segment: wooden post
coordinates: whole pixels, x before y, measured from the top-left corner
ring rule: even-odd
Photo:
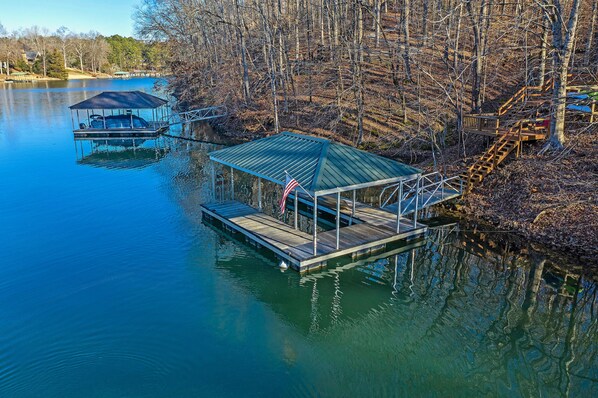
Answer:
[[[102,113],[103,123],[104,130],[106,130],[107,129],[106,124],[105,115],[105,111],[106,110],[102,109]]]
[[[516,157],[518,158],[520,157],[521,143],[522,126],[521,121],[519,126],[518,133],[518,142],[517,146]]]
[[[492,168],[496,168],[497,164],[497,158],[498,142],[501,140],[499,139],[495,141],[494,146],[494,154],[493,159],[494,167]]]
[[[75,130],[74,123],[74,119],[72,110],[70,110],[70,113],[72,125],[73,130]]]
[[[340,244],[340,209],[341,193],[339,192],[337,193],[336,214],[336,248],[338,251]]]
[[[314,257],[317,253],[317,195],[314,194],[313,216],[313,251]]]
[[[397,224],[396,229],[397,235],[400,231],[400,221],[402,210],[402,206],[403,186],[403,182],[401,179],[399,187],[399,193],[397,205]]]
[[[261,212],[262,210],[262,192],[261,187],[262,183],[261,181],[261,177],[258,177],[258,208]]]
[[[298,228],[298,193],[297,189],[295,189],[294,194],[294,229],[297,230]]]
[[[230,178],[231,188],[231,200],[234,200],[234,170],[231,166],[230,170],[231,174]]]

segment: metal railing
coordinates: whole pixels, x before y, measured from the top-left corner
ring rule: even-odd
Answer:
[[[424,208],[429,205],[441,202],[445,196],[446,191],[449,189],[460,194],[463,192],[462,179],[458,176],[446,178],[439,172],[432,172],[409,180],[405,180],[395,184],[385,187],[380,194],[379,199],[379,208],[385,208],[390,204],[399,203],[401,208],[397,210],[400,216],[409,211],[411,206],[415,203],[415,210]],[[390,189],[394,189],[387,198],[383,200],[385,193]],[[441,195],[439,201],[437,194],[439,191]]]
[[[226,106],[222,105],[220,106],[214,106],[205,108],[190,110],[189,111],[173,113],[163,118],[169,125],[178,124],[183,124],[213,119],[223,117],[227,115],[227,111]]]

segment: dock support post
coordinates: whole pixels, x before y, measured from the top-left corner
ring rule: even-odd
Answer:
[[[212,197],[215,202],[217,197],[216,192],[215,170],[215,166],[213,161],[210,161],[210,169],[212,188]]]
[[[313,252],[314,256],[317,255],[317,195],[314,194],[313,216]]]
[[[294,191],[294,229],[297,230],[298,228],[298,192],[296,188]]]
[[[418,175],[416,183],[415,198],[415,203],[413,221],[413,228],[416,228],[417,222],[418,203],[421,175]]]
[[[102,109],[102,113],[103,127],[105,131],[106,129],[106,124],[105,115],[105,111],[106,110]]]
[[[231,166],[230,170],[231,174],[230,178],[231,190],[231,200],[234,200],[234,170]]]
[[[341,193],[339,192],[337,193],[336,214],[336,249],[338,250],[340,246],[340,209]]]
[[[401,179],[399,186],[399,192],[397,206],[397,220],[396,233],[398,234],[400,231],[400,221],[402,210],[401,206],[402,208],[403,187],[403,182]]]
[[[262,183],[261,181],[261,177],[258,177],[258,208],[261,212],[262,210],[262,192],[261,187]]]
[[[352,210],[351,217],[353,218],[355,217],[356,205],[356,190],[353,190],[352,205]]]

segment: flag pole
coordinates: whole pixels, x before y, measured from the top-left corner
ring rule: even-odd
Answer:
[[[314,198],[300,183],[296,180],[299,187],[313,200]],[[288,176],[292,178],[294,178],[285,170],[284,169],[284,173]]]

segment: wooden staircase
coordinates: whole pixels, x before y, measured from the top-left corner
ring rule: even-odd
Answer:
[[[550,103],[550,91],[552,87],[552,80],[548,80],[544,86],[527,86],[523,87],[501,106],[495,114],[487,114],[465,115],[463,121],[463,128],[465,132],[479,134],[496,138],[492,145],[465,171],[460,174],[464,192],[468,192],[477,185],[514,151],[517,157],[520,153],[522,142],[546,139],[549,135],[548,118],[539,116]]]
[[[464,191],[469,192],[474,186],[478,184],[502,162],[509,154],[515,150],[519,151],[521,141],[517,140],[513,135],[505,134],[495,140],[495,141],[491,147],[477,159],[478,160],[460,175],[463,182]]]

